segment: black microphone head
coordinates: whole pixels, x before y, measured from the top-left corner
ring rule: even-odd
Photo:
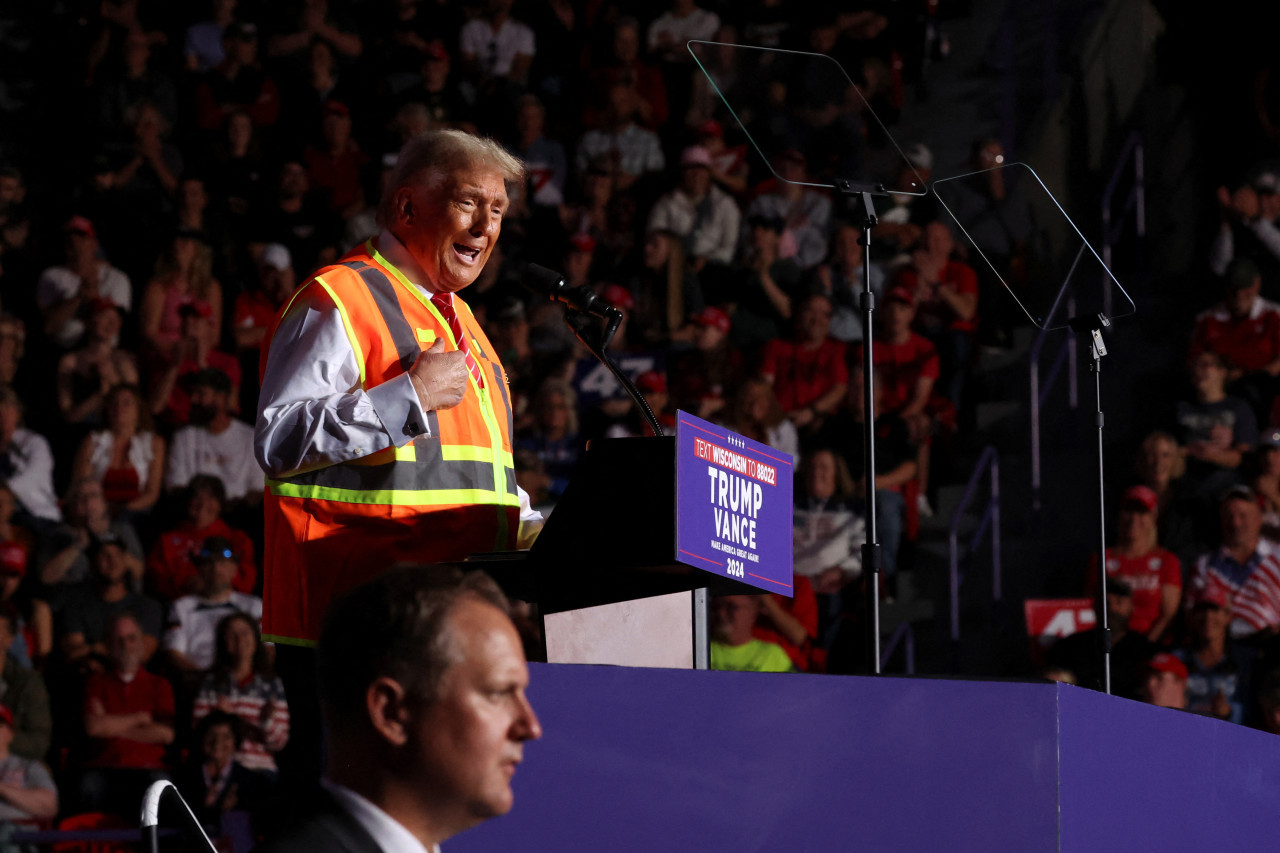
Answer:
[[[531,263],[526,265],[521,281],[523,286],[528,290],[537,294],[553,296],[565,288],[564,275],[538,264]]]

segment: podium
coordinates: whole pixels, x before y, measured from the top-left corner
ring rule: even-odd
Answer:
[[[758,585],[691,565],[702,559],[689,554],[687,563],[677,559],[679,513],[697,512],[697,507],[682,506],[677,484],[678,448],[676,436],[604,439],[592,442],[530,551],[475,555],[460,567],[486,569],[510,597],[538,604],[543,617],[549,662],[602,663],[693,668],[695,644],[699,642],[694,593],[705,588],[710,594],[759,594]],[[788,538],[790,526],[790,461],[784,469]],[[779,501],[766,509],[782,512]]]

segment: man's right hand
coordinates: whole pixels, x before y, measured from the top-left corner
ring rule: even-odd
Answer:
[[[444,352],[444,339],[437,338],[430,347],[421,353],[408,373],[412,381],[424,411],[442,410],[454,407],[461,402],[466,391],[469,372],[464,354],[459,350]]]

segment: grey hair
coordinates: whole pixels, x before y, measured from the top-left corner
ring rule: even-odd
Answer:
[[[378,209],[378,223],[385,227],[394,221],[395,194],[401,189],[419,182],[428,172],[435,170],[445,175],[469,166],[482,165],[491,166],[501,173],[505,181],[511,183],[523,182],[525,178],[525,166],[521,160],[508,152],[497,142],[487,137],[479,137],[461,130],[434,130],[406,142],[400,151],[395,166],[390,175]]]

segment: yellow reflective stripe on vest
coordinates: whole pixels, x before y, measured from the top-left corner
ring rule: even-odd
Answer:
[[[490,462],[494,461],[494,454],[491,448],[471,445],[441,445],[442,458],[446,461],[467,461]],[[513,454],[505,451],[500,451],[501,460],[506,467],[514,468]]]
[[[318,275],[314,280],[328,293],[339,313],[346,333],[359,367],[361,387],[365,385],[366,377],[365,358],[354,331],[345,305],[332,288]]]
[[[399,490],[355,490],[313,485],[298,484],[269,480],[268,485],[275,496],[314,499],[356,504],[391,506],[426,506],[487,504],[499,506],[519,506],[519,495],[489,490],[479,489]]]

